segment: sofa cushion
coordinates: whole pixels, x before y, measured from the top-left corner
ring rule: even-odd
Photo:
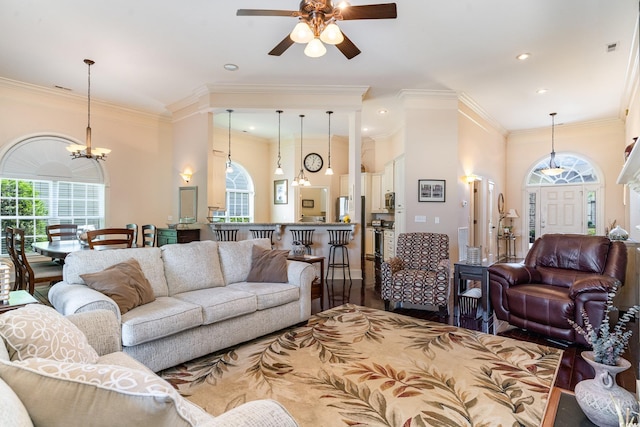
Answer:
[[[247,282],[240,282],[229,286],[230,289],[247,292],[255,295],[257,302],[257,309],[262,310],[286,304],[300,299],[300,287],[287,283],[269,283]]]
[[[116,264],[100,272],[85,274],[81,274],[80,276],[90,288],[94,289],[108,296],[114,300],[123,314],[135,307],[154,301],[155,297],[153,291],[149,282],[144,275],[137,260],[132,258],[124,262]]]
[[[135,308],[122,316],[122,342],[124,346],[132,346],[167,336],[202,325],[203,321],[201,306],[182,301],[173,297],[159,297],[153,302]]]
[[[39,358],[34,358],[17,362],[0,362],[0,376],[14,391],[26,407],[35,425],[60,426],[111,426],[119,424],[118,419],[127,425],[178,426],[193,426],[189,411],[182,398],[168,383],[155,375],[138,370],[109,365],[69,363]]]
[[[199,241],[186,244],[163,245],[162,250],[162,257],[170,296],[189,291],[213,287],[225,286],[225,283],[218,254],[218,243],[213,241]]]
[[[255,294],[227,287],[222,288],[213,288],[187,292],[174,296],[176,298],[189,303],[201,305],[204,319],[203,324],[209,324],[255,312],[257,309],[257,299]]]
[[[102,250],[98,251],[94,250],[87,250],[72,252],[65,259],[65,265],[63,271],[63,280],[70,284],[86,284],[79,274],[95,273],[103,270],[111,266],[125,261],[133,257],[138,261],[145,276],[151,285],[154,292],[155,297],[168,296],[168,291],[163,262],[161,256],[161,249],[156,247],[148,248],[135,248]]]
[[[33,427],[33,424],[26,409],[21,401],[7,383],[0,379],[0,425],[15,427]]]
[[[233,283],[245,281],[251,269],[252,257],[252,249],[254,245],[267,249],[271,249],[271,244],[270,239],[265,238],[263,239],[253,239],[236,242],[218,242],[218,251],[226,285]]]
[[[278,250],[264,249],[259,246],[255,245],[252,248],[252,259],[251,268],[246,280],[248,282],[260,282],[285,283],[288,281],[287,268],[287,258],[289,254],[289,250]]]
[[[0,336],[4,339],[11,360],[23,360],[35,357],[42,357],[66,362],[95,363],[99,357],[95,350],[91,347],[83,333],[70,321],[50,307],[39,304],[30,304],[15,310],[12,310],[0,316]]]

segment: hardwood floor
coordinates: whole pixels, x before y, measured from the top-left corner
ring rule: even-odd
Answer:
[[[593,378],[594,373],[592,368],[581,358],[580,353],[588,348],[572,344],[561,343],[527,331],[518,329],[510,329],[498,334],[499,335],[558,348],[564,350],[560,368],[554,385],[568,390],[574,390],[576,384],[583,379]],[[349,302],[359,305],[384,310],[384,304],[379,295],[374,288],[373,261],[365,260],[364,280],[354,280],[349,297]],[[635,393],[638,374],[640,346],[640,339],[637,321],[630,325],[634,331],[630,346],[624,357],[632,363],[632,368],[618,375],[618,383],[627,390]],[[451,315],[446,318],[439,317],[437,312],[412,309],[396,309],[395,312],[414,317],[444,323],[452,324],[453,320]],[[326,309],[343,304],[342,298],[337,298],[332,301],[325,292],[324,308]],[[342,281],[335,280],[333,284],[330,280],[325,286],[334,286],[334,295],[342,295]],[[320,311],[319,299],[312,302],[312,312],[316,313]]]

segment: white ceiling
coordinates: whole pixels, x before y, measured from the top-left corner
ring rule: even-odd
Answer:
[[[266,55],[296,24],[295,18],[235,16],[238,8],[298,10],[298,0],[133,0],[0,0],[0,77],[47,87],[61,86],[86,97],[87,79],[84,57],[97,61],[92,69],[92,98],[153,112],[168,113],[167,106],[191,95],[196,90],[208,84],[297,85],[342,85],[369,86],[362,113],[363,136],[387,136],[401,125],[396,93],[403,89],[452,89],[473,101],[504,130],[511,131],[550,126],[549,112],[557,111],[556,124],[624,117],[624,106],[636,76],[631,73],[638,49],[638,0],[397,0],[398,19],[342,21],[340,27],[363,52],[350,61],[331,45],[323,58],[306,58],[301,45],[294,45],[280,57]],[[277,113],[269,110],[261,114],[237,111],[232,118],[233,128],[264,136],[277,135]],[[285,111],[282,117],[283,133],[299,134],[299,114],[305,114],[305,135],[326,132],[327,124],[325,111]],[[333,133],[346,134],[346,118],[336,114],[332,119]],[[233,73],[223,69],[225,63],[235,63],[241,68]],[[531,58],[524,62],[514,59],[521,52],[531,52]],[[227,113],[216,116],[220,126],[227,127]],[[353,6],[385,1],[351,0]],[[616,51],[607,53],[607,45],[617,43]],[[383,107],[390,112],[383,117],[376,112]],[[535,92],[542,87],[549,91],[541,96]]]

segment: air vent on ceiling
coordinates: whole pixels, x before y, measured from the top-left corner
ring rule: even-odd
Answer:
[[[606,49],[607,53],[608,53],[616,51],[617,47],[617,43],[609,43],[608,45],[607,43]]]

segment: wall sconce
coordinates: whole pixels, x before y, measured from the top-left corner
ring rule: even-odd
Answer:
[[[467,174],[464,178],[466,182],[467,183],[469,184],[474,182],[477,181],[481,181],[481,178],[476,175],[472,174],[468,175]]]
[[[185,169],[180,175],[184,181],[185,183],[189,183],[192,177],[192,173],[191,170],[187,169]]]

